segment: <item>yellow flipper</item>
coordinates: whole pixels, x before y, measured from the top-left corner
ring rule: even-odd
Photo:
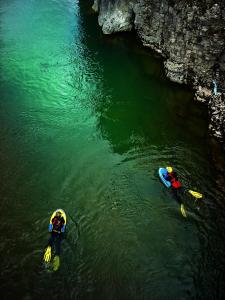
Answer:
[[[53,260],[53,271],[57,271],[59,268],[60,264],[60,260],[59,256],[55,256]]]
[[[182,203],[180,208],[181,212],[182,216],[183,214],[183,217],[187,217],[185,209],[183,204]]]
[[[51,246],[48,246],[46,250],[44,255],[43,260],[48,263],[49,262],[51,261]]]
[[[199,199],[203,197],[204,196],[200,193],[190,190],[188,190],[189,193],[194,196],[194,197]]]

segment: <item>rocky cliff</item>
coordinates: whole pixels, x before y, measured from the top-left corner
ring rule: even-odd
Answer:
[[[214,136],[219,138],[225,140],[225,100],[224,96],[225,88],[225,0],[161,0],[157,1],[149,0],[94,0],[93,9],[99,13],[98,19],[99,24],[105,34],[110,34],[114,32],[135,30],[145,46],[152,48],[163,56],[165,69],[167,76],[173,81],[181,83],[191,84],[196,92],[196,99],[207,103],[209,110],[210,123],[209,127]]]

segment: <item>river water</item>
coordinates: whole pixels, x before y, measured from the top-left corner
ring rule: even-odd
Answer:
[[[0,104],[0,169],[1,237],[0,241],[1,261],[1,299],[87,299],[137,300],[144,299],[224,299],[224,233],[225,225],[223,191],[219,187],[223,181],[223,173],[218,173],[215,160],[219,166],[217,152],[212,153],[207,131],[207,112],[203,104],[193,102],[193,94],[187,88],[169,82],[165,77],[161,60],[141,46],[133,34],[103,36],[97,24],[97,17],[91,10],[91,1],[80,3],[75,0],[2,0],[0,4],[1,97]],[[61,265],[58,272],[52,273],[42,262],[43,251],[48,239],[48,223],[52,212],[60,206],[68,215],[67,234],[62,246]],[[175,166],[184,186],[203,193],[203,200],[197,201],[186,192],[182,198],[187,214],[185,219],[180,212],[180,206],[158,179],[158,167],[168,165]]]

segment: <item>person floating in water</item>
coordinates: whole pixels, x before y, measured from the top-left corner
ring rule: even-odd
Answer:
[[[184,217],[187,217],[186,212],[184,206],[183,202],[182,204],[182,199],[184,195],[185,190],[187,190],[187,189],[184,188],[179,180],[177,173],[175,171],[174,172],[172,167],[166,167],[166,171],[168,171],[163,174],[163,178],[167,181],[171,183],[171,188],[174,196],[176,200],[181,206],[180,205],[181,212]],[[202,194],[192,190],[188,190],[188,192],[194,197],[197,199],[201,199],[203,196]]]
[[[177,173],[175,171],[174,172],[172,167],[166,167],[167,172],[164,176],[165,180],[169,181],[171,184],[172,189],[174,196],[176,200],[181,206],[181,212],[184,217],[186,217],[186,213],[181,198],[182,197],[181,193],[183,189],[180,181],[179,181]]]
[[[63,237],[63,233],[65,232],[66,220],[66,216],[59,210],[58,210],[53,214],[54,216],[50,221],[49,227],[49,231],[51,235],[49,241],[48,240],[48,245],[45,251],[43,259],[45,263],[50,263],[52,255],[52,251],[54,248],[55,255],[54,257],[52,267],[53,265],[53,271],[57,271],[60,265],[60,261],[59,257],[61,250],[61,244]]]
[[[64,232],[63,228],[64,228],[65,221],[62,215],[61,211],[57,211],[55,216],[54,217],[51,221],[52,222],[52,226],[50,228],[51,236],[49,240],[49,246],[53,247],[54,244],[56,253],[55,251],[56,256],[59,256],[61,251],[61,244],[63,236],[63,232]]]
[[[166,170],[167,170],[167,174],[164,176],[165,180],[169,181],[171,184],[172,190],[175,196],[177,201],[181,204],[180,193],[182,189],[182,186],[180,181],[179,181],[177,173],[174,171],[172,167],[167,167]]]
[[[174,172],[172,167],[166,167],[167,173],[164,177],[165,179],[166,180],[170,182],[172,187],[172,188],[176,190],[181,188],[181,184],[178,178],[178,176],[176,172],[175,171]]]

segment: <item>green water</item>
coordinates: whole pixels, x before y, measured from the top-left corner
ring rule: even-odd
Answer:
[[[1,299],[89,299],[135,300],[146,299],[224,299],[224,234],[225,224],[223,194],[219,187],[224,180],[214,164],[218,161],[217,152],[212,152],[207,133],[207,113],[205,107],[193,101],[192,91],[165,80],[162,62],[147,50],[143,49],[132,34],[107,37],[102,35],[97,23],[97,18],[90,9],[92,2],[80,3],[74,0],[2,0],[0,4],[1,97],[0,104],[0,178],[1,238],[0,242],[1,260]],[[43,251],[48,239],[48,224],[52,211],[59,207],[63,208],[68,215],[67,237],[63,240],[60,270],[54,274],[42,264]],[[159,166],[175,166],[185,186],[204,193],[204,200],[198,203],[187,193],[183,197],[188,216],[185,220],[181,215],[179,205],[168,190],[160,183],[157,173]]]

